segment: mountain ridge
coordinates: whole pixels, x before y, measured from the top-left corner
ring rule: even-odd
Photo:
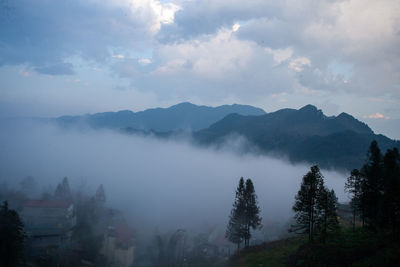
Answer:
[[[188,102],[184,102],[165,108],[156,108],[148,109],[143,111],[135,112],[128,110],[123,110],[115,112],[107,112],[83,115],[81,116],[63,116],[52,119],[59,124],[66,127],[71,126],[85,124],[94,128],[113,128],[115,129],[128,127],[147,131],[150,130],[163,132],[189,129],[194,131],[206,128],[213,123],[232,113],[239,113],[245,115],[260,115],[265,114],[264,110],[252,106],[235,104],[231,105],[224,105],[215,107],[203,106],[199,106]]]
[[[385,136],[375,134],[368,125],[358,120],[349,114],[343,112],[337,116],[325,116],[322,111],[311,105],[307,105],[299,109],[285,109],[259,116],[242,116],[238,114],[231,114],[207,128],[194,133],[194,140],[203,145],[216,145],[224,143],[232,134],[244,137],[252,144],[259,148],[263,153],[283,156],[294,162],[306,162],[319,165],[325,168],[332,168],[348,170],[360,167],[364,161],[366,152],[372,140],[377,140],[384,154],[386,149],[396,147],[400,148],[400,142],[390,139]]]
[[[54,119],[57,123],[67,127],[83,123],[94,128],[107,128],[116,129],[128,134],[151,135],[161,138],[168,138],[175,135],[188,134],[188,129],[194,143],[204,146],[223,144],[234,135],[242,136],[261,153],[282,156],[293,162],[305,162],[319,165],[325,168],[333,168],[347,170],[360,167],[365,158],[366,152],[372,140],[377,140],[384,153],[386,149],[396,147],[400,149],[400,142],[389,138],[383,135],[375,134],[371,128],[365,123],[344,112],[336,116],[327,116],[319,109],[312,105],[306,105],[298,109],[286,108],[278,110],[274,112],[266,113],[261,109],[245,105],[225,105],[216,107],[200,106],[188,102],[184,102],[165,108],[155,108],[137,112],[126,110],[82,115],[84,116],[64,116]]]

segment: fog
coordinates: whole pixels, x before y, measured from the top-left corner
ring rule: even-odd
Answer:
[[[195,147],[186,140],[162,140],[151,137],[128,135],[111,131],[87,130],[70,130],[60,129],[47,124],[18,124],[3,125],[0,134],[0,181],[6,181],[11,185],[16,185],[27,175],[34,176],[40,185],[41,190],[53,190],[63,177],[68,176],[72,190],[78,190],[93,194],[99,184],[104,184],[108,206],[120,209],[126,213],[132,221],[136,229],[156,227],[163,229],[195,229],[201,226],[217,224],[225,227],[234,199],[234,193],[240,177],[253,179],[264,222],[286,222],[292,215],[291,209],[303,175],[309,170],[310,165],[292,165],[283,160],[246,153],[240,153],[238,149],[231,149],[230,146],[240,147],[240,140],[230,140],[224,149],[203,148]],[[344,175],[332,171],[322,170],[327,186],[334,189],[340,201],[348,201],[343,189],[345,180]]]

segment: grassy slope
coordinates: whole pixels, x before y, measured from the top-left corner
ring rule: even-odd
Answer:
[[[228,266],[238,266],[242,267],[253,266],[400,266],[400,246],[399,242],[393,242],[390,235],[382,233],[379,234],[367,232],[360,228],[353,232],[351,228],[347,228],[332,236],[326,244],[319,244],[321,243],[310,244],[299,238],[293,238],[281,240],[252,247],[248,249],[241,251],[240,255],[234,255],[231,260]]]
[[[240,254],[235,254],[231,259],[228,266],[238,267],[257,266],[284,266],[289,256],[293,254],[300,246],[304,242],[298,238],[290,238],[267,243],[266,243],[248,248],[241,251]]]

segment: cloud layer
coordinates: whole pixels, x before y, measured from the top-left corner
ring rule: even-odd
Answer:
[[[215,150],[195,148],[186,143],[166,142],[154,139],[118,134],[114,132],[91,132],[65,131],[44,125],[16,124],[1,128],[0,136],[0,179],[16,185],[23,178],[29,175],[34,176],[43,187],[52,191],[64,176],[68,176],[72,187],[93,194],[98,184],[104,184],[109,205],[123,210],[129,214],[136,223],[137,229],[146,226],[156,226],[169,229],[198,227],[204,224],[219,224],[224,228],[228,219],[238,181],[241,176],[252,179],[258,195],[263,217],[266,222],[286,222],[292,214],[291,207],[303,175],[309,170],[309,166],[301,165],[295,166],[280,160],[270,158],[235,154],[227,150]],[[341,201],[348,201],[343,190],[345,178],[339,173],[323,171],[328,186],[335,189]],[[236,145],[238,140],[232,140]]]
[[[18,0],[14,1],[2,1],[0,13],[0,76],[5,76],[10,67],[15,66],[23,79],[32,81],[36,75],[44,81],[31,83],[39,100],[44,95],[51,100],[43,104],[51,111],[51,101],[60,101],[43,89],[50,81],[61,95],[81,96],[80,90],[93,91],[93,96],[110,94],[114,87],[130,91],[125,97],[130,99],[133,107],[147,101],[147,106],[171,104],[188,100],[201,104],[217,104],[237,102],[257,105],[269,111],[281,108],[284,102],[286,106],[298,107],[311,103],[335,113],[346,111],[360,118],[378,112],[394,119],[400,118],[400,49],[400,3],[396,0],[377,1],[349,0],[264,1],[210,0],[203,1],[111,0],[100,1],[74,0],[63,2]],[[25,106],[9,96],[15,94],[14,89],[22,87],[19,81],[10,79],[0,91],[3,106]],[[99,69],[102,73],[100,85],[88,82],[86,86],[76,85],[78,89],[73,91],[55,76],[71,76],[73,80],[85,80],[98,79]],[[120,97],[114,97],[115,109],[125,106]],[[88,111],[99,110],[89,103],[84,103],[81,108]],[[99,99],[98,106],[108,107],[107,98]],[[72,105],[68,108],[64,113],[71,113]]]

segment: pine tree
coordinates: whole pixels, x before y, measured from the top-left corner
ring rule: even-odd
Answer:
[[[237,244],[239,251],[240,245],[244,239],[246,227],[245,222],[245,202],[244,200],[245,186],[243,177],[241,177],[238,186],[236,190],[235,200],[231,212],[226,232],[226,237],[233,243]]]
[[[106,200],[106,197],[103,185],[101,184],[96,191],[95,198],[96,202],[99,203],[104,204]]]
[[[317,201],[319,189],[323,183],[323,177],[317,165],[311,167],[311,170],[305,175],[304,175],[300,189],[295,197],[295,203],[292,209],[295,213],[296,224],[291,227],[290,231],[298,233],[307,233],[308,235],[309,241],[313,241],[314,232],[315,230],[318,217],[318,212]]]
[[[353,169],[355,170],[352,170],[350,175],[347,179],[347,181],[345,185],[345,191],[349,193],[351,197],[350,205],[352,209],[353,213],[353,230],[355,230],[355,224],[356,216],[358,213],[363,221],[364,221],[364,216],[366,208],[365,201],[365,196],[364,192],[365,184],[365,179],[361,172],[357,169]]]
[[[324,244],[326,241],[327,232],[334,231],[337,229],[339,225],[337,217],[337,198],[334,190],[329,191],[326,187],[322,184],[319,189],[317,200],[317,213],[318,211],[317,227],[321,235],[321,239]]]
[[[8,204],[6,201],[0,208],[0,266],[19,266],[23,258],[23,247],[25,235],[23,228],[23,224],[17,212],[8,208]]]
[[[383,203],[383,199],[382,195],[383,189],[382,162],[382,156],[379,148],[376,141],[372,141],[369,149],[367,153],[367,161],[362,168],[361,172],[365,177],[365,184],[363,189],[363,193],[365,202],[365,212],[364,216],[366,221],[371,228],[376,229],[382,223]]]
[[[69,184],[68,179],[67,177],[64,177],[61,183],[57,185],[57,187],[54,194],[54,198],[60,200],[72,200],[72,196]]]
[[[383,160],[383,174],[384,180],[383,191],[384,213],[384,222],[385,226],[391,226],[393,235],[397,239],[398,235],[400,220],[400,156],[397,148],[387,150]]]
[[[255,192],[254,186],[250,178],[246,180],[244,196],[245,202],[245,234],[244,238],[245,242],[245,246],[249,246],[249,241],[251,237],[251,229],[255,230],[261,226],[261,217],[259,216],[260,212],[260,208],[259,208],[257,200],[257,196]]]

